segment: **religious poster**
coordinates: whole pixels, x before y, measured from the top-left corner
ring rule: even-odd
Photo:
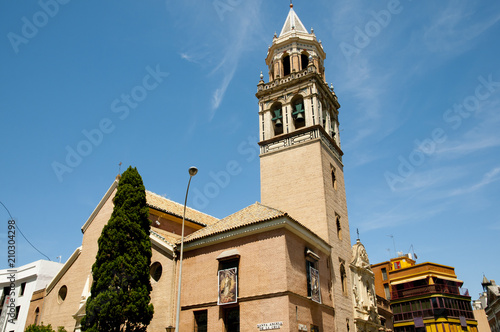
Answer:
[[[319,278],[319,271],[315,269],[311,266],[310,268],[310,272],[311,280],[310,278],[311,286],[311,299],[317,303],[321,303],[320,285]]]
[[[219,284],[218,293],[218,305],[222,305],[229,304],[237,302],[237,268],[236,267],[232,268],[218,271],[218,286]]]

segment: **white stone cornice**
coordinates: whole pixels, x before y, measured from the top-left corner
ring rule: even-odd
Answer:
[[[68,259],[57,275],[53,278],[46,288],[46,296],[50,293],[57,283],[64,275],[69,269],[72,265],[77,259],[80,255],[82,251],[82,247],[78,247]]]

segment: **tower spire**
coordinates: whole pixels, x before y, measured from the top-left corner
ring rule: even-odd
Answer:
[[[293,32],[298,32],[308,34],[307,30],[295,12],[293,8],[293,4],[291,0],[290,5],[290,10],[284,25],[279,36],[281,37],[282,36],[288,33]]]

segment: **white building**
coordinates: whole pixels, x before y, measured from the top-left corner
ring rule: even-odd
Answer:
[[[356,244],[352,246],[352,256],[350,264],[352,283],[355,332],[377,332],[383,329],[377,308],[377,301],[375,289],[375,275],[371,269],[368,256],[365,248],[358,237]]]
[[[14,269],[8,269],[0,270],[0,296],[1,300],[0,327],[0,332],[24,332],[26,320],[28,316],[31,298],[35,291],[45,288],[52,279],[60,270],[63,264],[44,260],[40,260]],[[11,280],[14,275],[15,281],[14,295],[11,296]],[[15,273],[11,272],[15,269]]]

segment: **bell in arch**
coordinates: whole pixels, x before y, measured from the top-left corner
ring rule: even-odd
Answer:
[[[280,128],[282,127],[282,120],[281,109],[277,109],[273,111],[275,116],[272,118],[272,122],[273,120],[275,124],[275,127]]]
[[[296,117],[296,120],[302,122],[304,121],[304,117],[303,112],[299,112]]]
[[[301,124],[305,122],[303,104],[301,103],[299,103],[295,105],[295,110],[293,113],[294,117],[296,122],[301,123]]]

